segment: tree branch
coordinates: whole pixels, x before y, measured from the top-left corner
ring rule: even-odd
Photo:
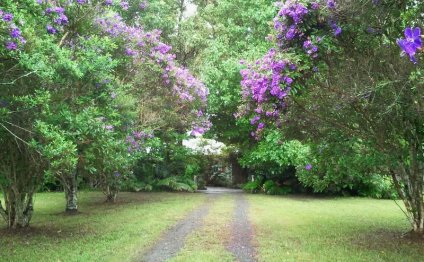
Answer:
[[[28,76],[32,74],[36,73],[36,71],[31,71],[33,72],[30,72],[26,74],[21,76],[10,82],[4,83],[0,83],[0,85],[12,85],[16,83],[16,81],[20,79]]]

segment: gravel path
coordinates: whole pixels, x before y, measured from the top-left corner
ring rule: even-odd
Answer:
[[[253,234],[253,230],[251,225],[248,219],[248,210],[249,206],[247,201],[244,196],[241,194],[236,196],[236,205],[232,227],[231,241],[228,246],[228,248],[235,256],[239,262],[252,262],[256,261],[255,256],[255,250],[252,244]]]
[[[207,200],[205,204],[191,212],[189,215],[179,222],[164,234],[160,240],[145,254],[141,257],[139,261],[148,262],[161,262],[166,261],[177,255],[177,254],[184,246],[186,237],[192,232],[203,225],[203,218],[206,217],[215,198],[219,197],[219,194],[232,194],[236,201],[236,206],[233,214],[227,214],[233,216],[232,229],[230,242],[227,247],[229,251],[233,253],[239,262],[252,262],[256,261],[255,256],[255,251],[251,244],[253,236],[253,230],[247,216],[249,206],[247,201],[243,195],[241,190],[208,187],[208,189],[199,192],[208,194]]]
[[[207,202],[200,207],[191,212],[189,215],[179,222],[165,233],[160,240],[156,243],[154,247],[147,252],[139,261],[148,262],[159,262],[166,261],[171,258],[175,256],[183,247],[185,242],[186,237],[193,231],[198,228],[202,226],[203,222],[203,218],[207,215],[211,205],[211,199],[216,197],[209,196]]]

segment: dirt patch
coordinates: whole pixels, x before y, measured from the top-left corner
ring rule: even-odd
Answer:
[[[254,233],[253,228],[248,219],[248,214],[249,206],[247,201],[243,195],[241,194],[236,196],[236,207],[234,211],[234,216],[233,220],[231,237],[231,241],[228,245],[228,249],[236,256],[237,261],[244,262],[252,262],[257,261],[255,249],[252,244],[253,243]]]

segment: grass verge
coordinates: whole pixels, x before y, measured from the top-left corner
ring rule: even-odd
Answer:
[[[377,200],[361,198],[346,198],[320,199],[304,197],[275,197],[259,195],[252,195],[248,197],[251,207],[249,215],[255,229],[257,241],[259,243],[258,254],[261,261],[351,261],[422,261],[424,256],[424,243],[413,242],[401,236],[410,229],[407,220],[393,201],[389,200]]]
[[[235,204],[234,197],[227,195],[219,197],[213,202],[208,214],[205,218],[203,226],[190,234],[187,238],[185,246],[176,257],[170,260],[173,262],[214,262],[218,261],[223,262],[230,261],[234,261],[234,257],[226,248],[228,242],[230,238],[231,230],[231,226]]]
[[[63,193],[41,193],[36,195],[34,216],[30,228],[15,232],[6,231],[3,224],[0,230],[1,261],[131,261],[139,253],[153,245],[162,232],[166,230],[192,210],[203,203],[205,196],[200,194],[150,193],[123,193],[119,195],[118,203],[110,204],[105,203],[103,193],[91,192],[80,192],[79,197],[79,204],[80,214],[73,216],[67,216],[63,214],[65,200]]]

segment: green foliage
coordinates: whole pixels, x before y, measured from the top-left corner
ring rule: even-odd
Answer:
[[[262,183],[258,180],[253,180],[255,181],[250,181],[243,185],[242,189],[248,192],[253,193],[258,193],[261,189]]]
[[[194,192],[197,188],[197,187],[193,181],[183,177],[172,176],[161,180],[158,180],[153,186],[159,189],[165,189],[175,191],[181,191]]]

